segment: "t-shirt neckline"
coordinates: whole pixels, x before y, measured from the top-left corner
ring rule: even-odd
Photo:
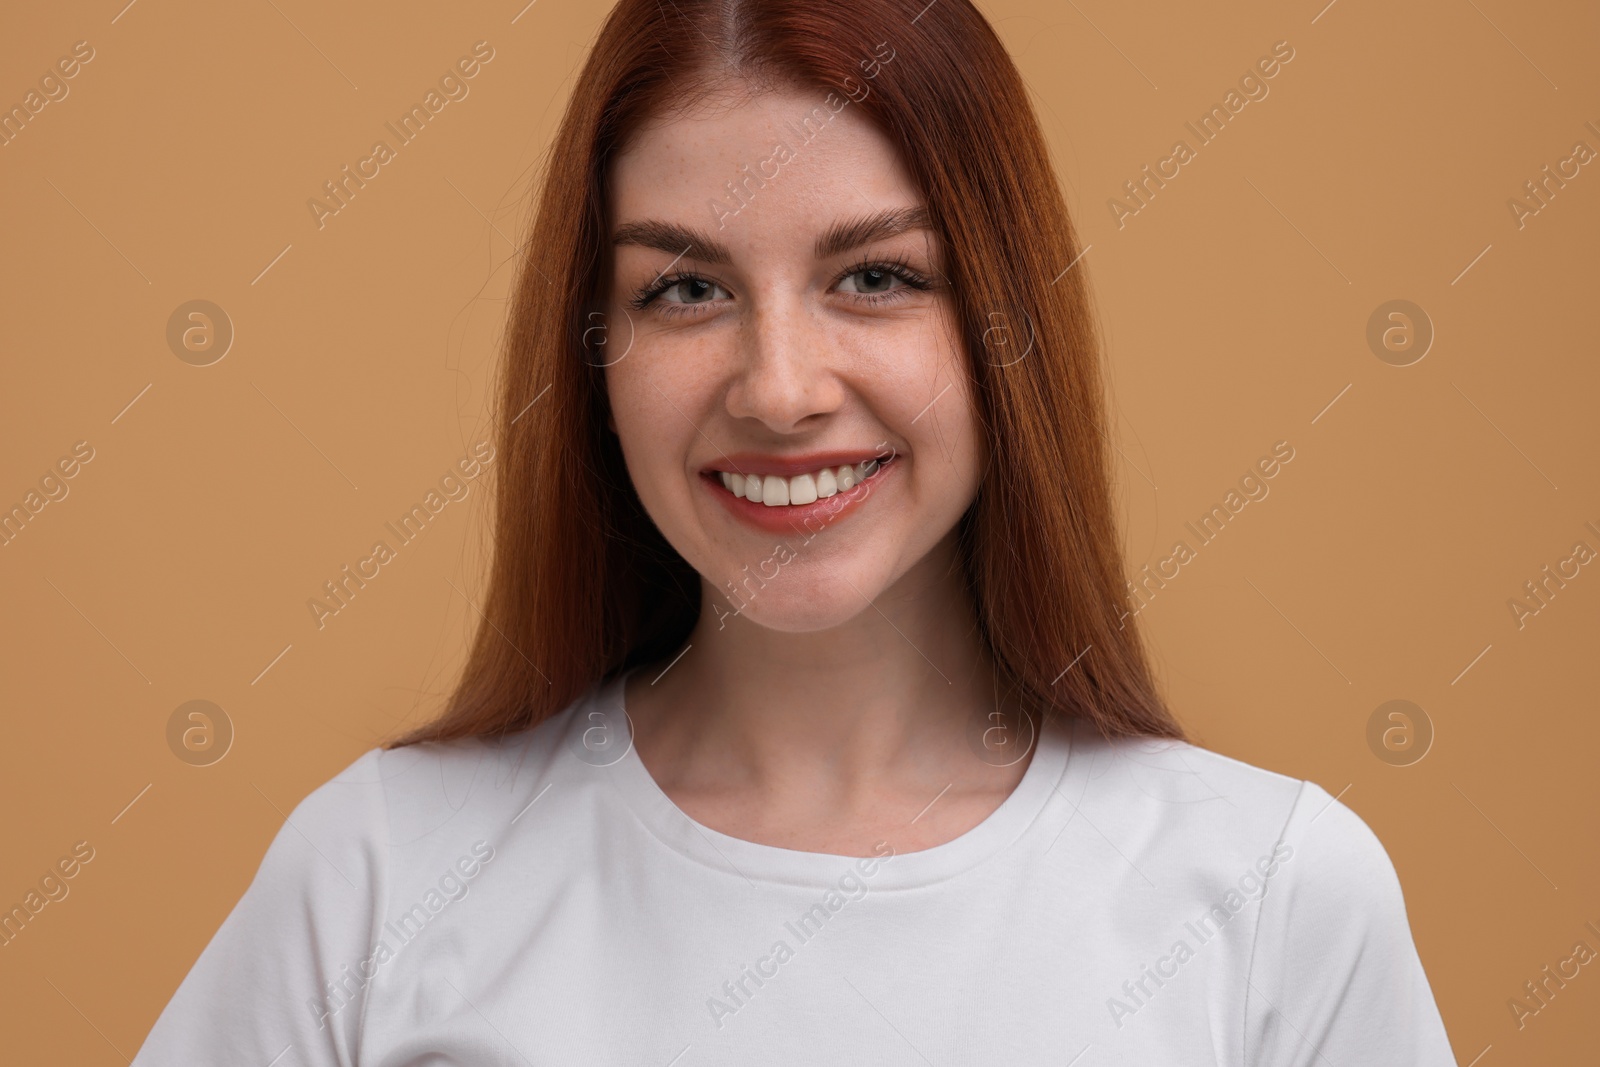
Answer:
[[[621,798],[645,827],[668,848],[692,860],[750,882],[823,888],[835,886],[843,875],[873,858],[795,850],[734,837],[697,822],[673,802],[654,780],[630,741],[624,754],[605,768]],[[912,852],[895,851],[890,860],[877,864],[869,880],[872,889],[913,888],[949,879],[990,859],[1015,842],[1036,822],[1065,781],[1073,745],[1073,729],[1053,717],[1045,717],[1030,761],[1015,789],[984,820],[957,837],[933,847]],[[579,730],[598,713],[610,722],[625,723],[625,673],[596,685],[574,726]]]

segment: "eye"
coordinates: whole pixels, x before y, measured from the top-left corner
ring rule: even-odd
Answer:
[[[914,293],[928,291],[935,287],[935,282],[897,257],[889,259],[864,259],[846,268],[840,275],[833,291],[853,294],[856,303],[875,305],[891,303],[910,298]]]
[[[712,282],[698,277],[684,276],[667,282],[655,295],[656,299],[669,303],[692,305],[730,296],[726,290]]]
[[[727,299],[732,296],[725,288],[703,277],[685,272],[658,279],[652,284],[635,292],[629,302],[629,306],[640,311],[650,308],[657,314],[670,316],[702,313],[702,308],[709,312],[709,303],[719,299]]]
[[[839,291],[872,294],[886,293],[910,284],[906,278],[887,266],[874,266],[853,271],[842,279],[838,287]]]

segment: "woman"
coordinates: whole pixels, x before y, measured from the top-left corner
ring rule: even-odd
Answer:
[[[359,760],[298,806],[249,889],[158,1022],[137,1063],[383,1064],[706,1063],[1433,1065],[1453,1063],[1387,854],[1359,818],[1320,788],[1190,746],[1158,695],[1125,600],[1107,466],[1097,356],[1076,241],[1021,81],[994,33],[967,0],[622,0],[604,25],[555,141],[518,290],[501,393],[499,513],[485,624],[442,718]]]

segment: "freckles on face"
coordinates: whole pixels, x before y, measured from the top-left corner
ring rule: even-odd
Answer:
[[[613,163],[609,176],[614,265],[607,283],[605,381],[616,433],[640,502],[670,544],[717,590],[749,590],[750,574],[762,575],[760,591],[737,598],[741,614],[775,629],[817,629],[843,623],[891,586],[948,536],[977,491],[984,456],[943,253],[919,192],[887,139],[847,106],[832,113],[820,94],[800,91],[727,95],[713,106],[657,121],[640,132]]]

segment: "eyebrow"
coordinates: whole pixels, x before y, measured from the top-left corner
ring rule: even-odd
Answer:
[[[932,230],[932,223],[927,208],[920,206],[878,212],[835,224],[819,237],[815,245],[815,256],[820,259],[829,258],[872,242],[919,230]]]
[[[634,245],[658,250],[677,257],[687,257],[714,264],[729,264],[733,257],[726,246],[712,239],[701,231],[675,224],[652,220],[620,224],[613,236],[613,245]]]
[[[817,258],[826,259],[875,241],[914,231],[932,229],[931,219],[925,206],[882,211],[835,223],[815,241],[814,253]],[[654,249],[679,258],[685,257],[712,264],[729,264],[733,258],[729,248],[700,230],[654,219],[620,224],[613,235],[613,245],[633,245]]]

